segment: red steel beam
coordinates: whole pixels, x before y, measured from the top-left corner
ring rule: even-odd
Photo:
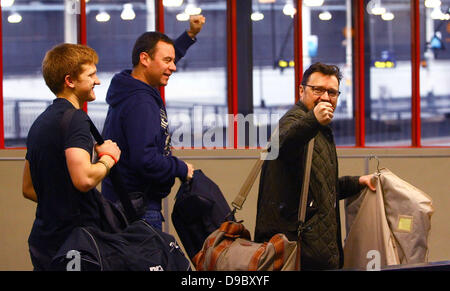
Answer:
[[[299,87],[302,81],[303,69],[303,49],[302,26],[302,0],[296,0],[295,3],[297,11],[296,15],[294,17],[294,47],[295,81],[295,103],[297,103],[299,99]]]
[[[237,138],[237,122],[236,117],[238,113],[238,89],[237,66],[237,34],[236,11],[236,0],[227,0],[227,74],[227,85],[228,91],[227,95],[228,101],[228,112],[234,116],[233,121],[233,126],[234,130],[233,141],[234,148],[237,148],[238,143]]]
[[[155,25],[156,31],[160,31],[158,32],[164,33],[165,28],[164,23],[164,7],[162,2],[164,1],[160,0],[155,0]],[[163,86],[160,86],[159,91],[164,104],[166,103],[165,100],[165,90]]]
[[[5,148],[4,137],[4,113],[3,109],[4,105],[3,98],[3,52],[2,47],[3,49],[2,40],[3,36],[2,29],[2,17],[1,4],[0,7],[0,149],[4,149]]]
[[[79,44],[86,45],[87,45],[87,29],[86,8],[86,4],[85,0],[80,0],[80,4],[79,25],[79,30],[78,32],[79,36],[78,38]],[[87,113],[88,109],[88,106],[86,101],[83,106],[83,110]]]
[[[364,30],[364,1],[352,1],[354,14],[354,31],[355,31],[353,44],[355,67],[354,77],[355,95],[356,93],[354,106],[355,120],[355,147],[365,147],[365,75],[364,52],[365,47],[364,44],[365,39]]]
[[[421,127],[420,104],[420,34],[420,5],[419,0],[413,0],[410,2],[411,8],[411,63],[412,85],[411,112],[411,139],[413,147],[421,147]]]

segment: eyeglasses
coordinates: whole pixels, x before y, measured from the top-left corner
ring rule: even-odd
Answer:
[[[304,85],[305,86],[311,87],[313,92],[316,96],[321,96],[326,92],[327,92],[329,97],[333,98],[337,98],[340,94],[342,92],[332,89],[327,89],[323,87],[320,86]]]

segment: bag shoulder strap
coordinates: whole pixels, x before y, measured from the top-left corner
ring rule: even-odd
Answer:
[[[304,175],[302,185],[299,208],[298,213],[298,220],[304,222],[305,217],[306,213],[306,206],[309,187],[309,181],[312,159],[313,150],[314,146],[314,137],[308,143],[306,149],[306,158]],[[239,192],[231,204],[234,208],[233,213],[237,210],[241,210],[244,203],[261,169],[264,162],[261,158],[258,158],[246,179]],[[278,133],[278,127],[273,131],[272,137]],[[269,148],[270,142],[263,151],[267,152]]]
[[[138,219],[136,212],[129,197],[126,192],[120,175],[116,167],[112,167],[110,173],[110,177],[115,191],[118,195],[124,209],[127,218],[131,221]],[[63,131],[63,135],[67,133],[68,127],[77,109],[72,108],[65,111],[61,122],[61,127]],[[95,125],[86,113],[90,126],[90,131],[96,142],[100,145],[104,143],[104,140],[102,136],[99,132]]]
[[[302,188],[300,198],[298,212],[298,222],[302,225],[305,221],[306,212],[306,207],[308,195],[309,187],[310,176],[312,163],[312,158],[314,146],[314,138],[312,138],[308,143],[307,147],[304,173],[302,184]]]

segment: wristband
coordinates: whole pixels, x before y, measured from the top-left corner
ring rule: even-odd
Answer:
[[[110,168],[108,164],[107,163],[107,162],[100,160],[97,161],[97,162],[102,164],[106,167],[107,173],[106,171],[106,176],[109,175],[110,171]]]
[[[112,154],[105,152],[98,154],[99,159],[100,158],[105,155],[110,156],[114,161],[116,165],[118,161]]]

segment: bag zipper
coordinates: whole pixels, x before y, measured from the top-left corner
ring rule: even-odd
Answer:
[[[155,233],[164,244],[166,243],[164,239],[162,238],[158,232],[153,229],[153,227],[144,220],[143,221],[142,219],[138,221],[145,223],[143,224],[145,225],[150,229],[151,229],[152,232]],[[189,271],[190,267],[190,263],[188,262],[186,271]]]

